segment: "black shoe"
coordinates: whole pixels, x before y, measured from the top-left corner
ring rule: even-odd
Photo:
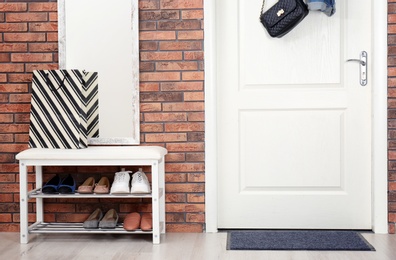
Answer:
[[[76,183],[72,176],[70,174],[60,182],[62,183],[60,184],[58,189],[59,193],[64,194],[74,194],[75,192],[76,187]]]
[[[41,189],[42,193],[47,194],[54,194],[58,193],[58,188],[61,182],[60,176],[56,175],[48,181]]]

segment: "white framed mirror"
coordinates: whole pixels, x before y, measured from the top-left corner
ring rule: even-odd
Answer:
[[[106,0],[58,0],[59,69],[79,69],[98,72],[99,86],[99,137],[89,139],[89,144],[98,145],[132,145],[140,143],[139,104],[139,48],[138,33],[139,29],[138,18],[138,0],[117,0],[116,3]]]

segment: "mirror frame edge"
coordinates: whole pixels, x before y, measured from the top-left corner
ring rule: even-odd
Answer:
[[[132,8],[131,12],[132,22],[131,26],[132,32],[132,43],[136,43],[132,51],[133,73],[133,85],[136,86],[136,90],[131,98],[134,100],[133,105],[132,117],[133,125],[133,133],[128,137],[108,137],[88,138],[88,145],[140,145],[140,121],[139,108],[140,104],[139,93],[139,43],[139,11],[138,0],[130,0]],[[66,69],[66,15],[65,0],[58,0],[58,43],[59,69]]]

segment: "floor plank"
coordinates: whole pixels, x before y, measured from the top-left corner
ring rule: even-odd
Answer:
[[[376,251],[360,251],[354,252],[348,251],[226,251],[226,233],[220,232],[218,233],[169,233],[162,236],[160,245],[153,245],[151,241],[151,235],[120,235],[54,234],[31,235],[30,243],[26,244],[19,244],[19,233],[0,233],[0,251],[1,259],[38,259],[43,260],[84,259],[139,259],[184,260],[188,259],[195,260],[227,259],[234,260],[256,260],[260,259],[279,260],[287,259],[320,260],[390,260],[396,259],[396,236],[383,234],[363,233],[364,238],[375,247]]]

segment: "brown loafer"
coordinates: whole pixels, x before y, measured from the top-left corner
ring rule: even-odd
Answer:
[[[83,184],[79,186],[77,192],[79,193],[86,194],[93,193],[93,191],[95,184],[95,179],[92,177],[90,177],[86,179]]]
[[[125,230],[132,231],[139,229],[140,222],[141,218],[140,214],[136,212],[134,212],[129,214],[125,217],[125,218],[123,226]]]
[[[118,221],[118,215],[115,209],[110,209],[105,215],[99,223],[99,228],[108,229],[113,229],[115,228]]]
[[[142,231],[148,231],[152,230],[152,214],[150,213],[144,213],[141,218],[140,227]]]
[[[102,194],[106,194],[109,193],[109,189],[110,185],[109,179],[106,177],[102,177],[96,185],[94,191],[94,193]]]

